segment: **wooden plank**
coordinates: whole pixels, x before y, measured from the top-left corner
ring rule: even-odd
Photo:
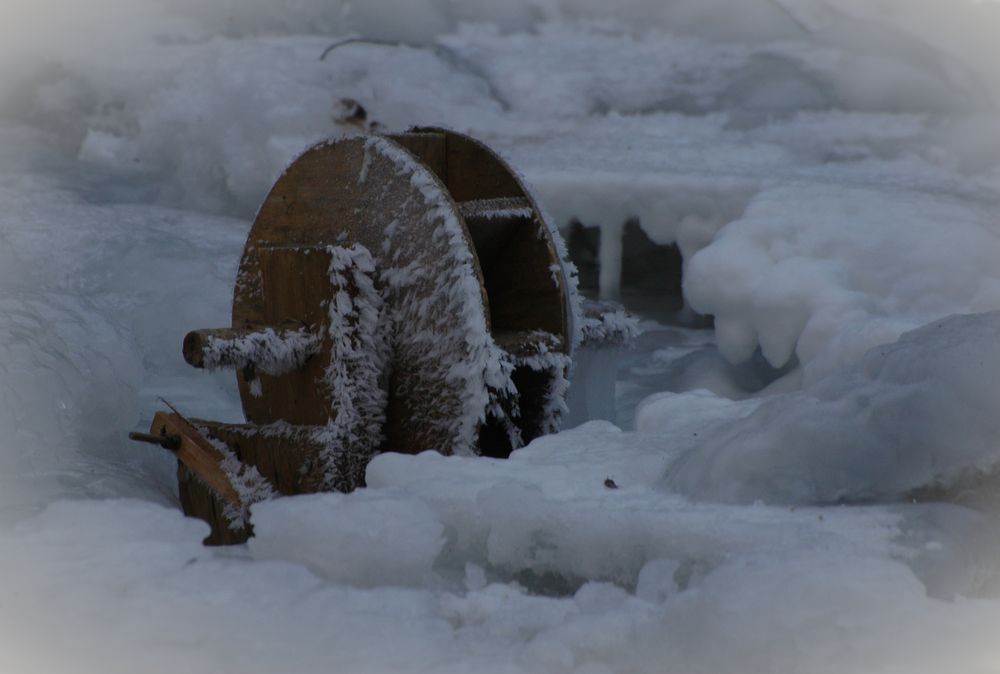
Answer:
[[[496,155],[482,143],[461,134],[449,134],[447,138],[447,178],[445,182],[452,197],[456,202],[509,197],[524,197],[525,193],[518,180],[502,162],[498,161]]]
[[[324,490],[324,479],[322,457],[324,446],[315,440],[319,426],[290,426],[282,428],[281,432],[252,424],[231,424],[201,420],[192,420],[193,424],[205,429],[208,436],[224,442],[243,463],[255,467],[262,476],[272,483],[275,489],[283,495],[292,495],[318,492]]]
[[[177,413],[157,412],[152,423],[150,432],[157,435],[176,435],[181,439],[180,446],[173,452],[179,461],[207,485],[226,502],[237,508],[241,507],[241,499],[221,466],[223,454],[189,422]]]
[[[494,331],[521,331],[542,330],[557,335],[565,334],[564,299],[560,285],[553,277],[552,269],[558,262],[547,242],[539,236],[540,226],[533,215],[515,214],[490,217],[482,214],[470,215],[466,220],[482,270],[489,303],[491,324]]]
[[[202,541],[206,545],[212,546],[240,544],[246,542],[252,533],[252,527],[248,522],[243,525],[230,522],[225,513],[226,505],[214,490],[206,485],[184,464],[178,461],[177,466],[177,474],[180,499],[185,515],[203,520],[211,527],[211,533]]]
[[[446,135],[442,133],[430,132],[425,133],[412,132],[389,136],[419,159],[429,168],[433,171],[442,182],[446,183],[448,172],[447,168]]]

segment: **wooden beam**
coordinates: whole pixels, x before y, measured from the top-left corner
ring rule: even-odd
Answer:
[[[203,429],[209,437],[225,443],[241,462],[256,468],[261,475],[269,481],[280,494],[289,495],[318,492],[323,490],[323,464],[322,459],[323,445],[315,440],[316,432],[321,428],[313,426],[288,426],[278,433],[254,424],[231,424],[196,419],[191,422]]]
[[[240,497],[221,465],[224,458],[221,452],[189,422],[177,413],[157,412],[151,426],[151,434],[160,436],[173,435],[180,438],[180,445],[172,451],[180,462],[208,486],[222,499],[236,508],[242,507]]]

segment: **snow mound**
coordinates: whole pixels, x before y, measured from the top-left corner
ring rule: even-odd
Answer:
[[[249,552],[256,559],[282,559],[303,564],[328,581],[362,587],[393,586],[420,586],[430,575],[432,566],[444,544],[443,527],[434,512],[420,501],[401,494],[371,492],[363,490],[353,497],[333,493],[286,498],[257,504],[252,507],[253,536],[248,543]]]
[[[995,383],[1000,375],[1000,313],[952,316],[905,334],[896,342],[871,349],[856,365],[799,391],[737,406],[726,420],[724,406],[717,401],[701,404],[707,425],[701,428],[699,443],[671,468],[666,482],[673,488],[700,499],[748,503],[759,501],[789,504],[904,500],[911,491],[932,485],[947,487],[976,474],[995,471],[1000,463],[996,440],[1000,435],[1000,422],[994,412],[1000,405]],[[655,413],[667,415],[672,409],[661,405]],[[691,408],[689,403],[673,405],[680,412]],[[643,427],[655,427],[657,422],[646,419]],[[669,426],[668,419],[660,420],[661,428]]]
[[[856,361],[870,348],[896,339],[902,333],[953,312],[968,313],[1000,309],[1000,274],[994,261],[1000,256],[1000,242],[993,215],[986,205],[958,198],[900,189],[872,189],[849,185],[809,185],[791,184],[764,191],[755,197],[742,217],[722,228],[710,245],[693,256],[686,269],[685,292],[694,309],[714,315],[719,348],[733,362],[748,359],[758,346],[768,361],[779,368],[795,355],[804,368],[805,382],[813,382]]]

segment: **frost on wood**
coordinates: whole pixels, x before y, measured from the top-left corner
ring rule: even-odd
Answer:
[[[622,306],[614,302],[604,301],[584,300],[582,304],[583,317],[582,322],[582,340],[583,344],[596,347],[607,346],[629,346],[639,334],[638,320],[627,313]]]
[[[414,192],[406,206],[421,214],[424,223],[432,223],[431,240],[420,246],[407,246],[417,229],[403,219],[385,229],[385,266],[379,270],[390,318],[395,361],[425,375],[411,378],[413,389],[405,392],[409,400],[434,401],[425,418],[437,437],[449,438],[451,453],[474,454],[480,428],[489,415],[507,430],[513,445],[521,443],[507,411],[518,394],[512,380],[512,364],[491,337],[486,320],[483,295],[471,247],[452,201],[434,175],[422,164],[392,142],[381,138],[370,138],[364,146],[372,175],[375,155],[388,159],[396,175],[409,175]],[[443,381],[460,393],[455,398],[442,396],[440,390],[421,390],[421,381]],[[404,262],[399,253],[405,246],[411,254]]]
[[[475,200],[458,204],[463,217],[476,217],[488,219],[533,218],[535,213],[525,199],[514,197],[503,197],[499,198]]]
[[[543,331],[535,331],[528,336],[523,347],[519,352],[510,354],[512,364],[515,369],[525,369],[538,373],[544,373],[548,382],[541,401],[542,410],[539,429],[540,434],[550,434],[559,430],[563,416],[568,412],[566,401],[572,364],[572,358],[559,350],[561,340],[554,335]]]
[[[329,278],[335,290],[329,309],[329,337],[331,344],[330,363],[324,375],[334,413],[325,428],[317,432],[317,438],[325,448],[322,458],[327,489],[351,490],[361,481],[366,463],[382,444],[387,402],[387,371],[389,351],[387,325],[383,320],[383,300],[374,282],[375,263],[369,251],[363,245],[355,244],[349,248],[332,246],[328,249],[331,255]]]
[[[554,265],[550,270],[556,284],[561,277],[566,295],[568,331],[570,338],[567,352],[571,354],[583,341],[584,314],[583,307],[583,299],[579,292],[579,271],[571,259],[565,242],[553,218],[542,205],[529,196],[535,208],[540,215],[539,236],[543,235],[543,227],[547,232],[550,240],[555,249],[558,266]],[[529,195],[537,192],[525,175],[508,163],[508,167],[526,189]]]
[[[262,476],[256,466],[242,462],[236,454],[226,443],[212,437],[209,429],[205,427],[195,427],[198,431],[222,456],[220,467],[228,478],[239,498],[239,505],[234,505],[221,499],[223,514],[231,530],[247,529],[249,523],[249,509],[255,503],[271,500],[279,496],[272,484]],[[195,479],[201,480],[196,472],[191,472]]]
[[[272,328],[266,328],[261,331],[230,339],[213,336],[207,338],[203,356],[204,368],[209,369],[219,369],[225,367],[243,368],[251,364],[258,370],[268,375],[277,376],[302,367],[309,358],[319,352],[321,345],[320,337],[305,330],[285,331],[280,334]]]

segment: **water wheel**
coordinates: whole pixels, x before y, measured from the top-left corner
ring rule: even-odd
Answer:
[[[572,329],[567,280],[552,234],[530,194],[510,167],[486,146],[467,136],[436,128],[423,128],[392,136],[361,136],[317,144],[296,159],[274,185],[259,211],[246,243],[235,284],[231,327],[188,333],[183,346],[184,358],[195,367],[235,368],[246,422],[238,425],[186,419],[177,412],[156,414],[149,437],[177,453],[181,503],[186,513],[213,525],[209,543],[236,543],[248,537],[247,506],[275,495],[351,489],[364,484],[364,469],[373,455],[385,451],[503,456],[532,439],[557,428],[567,384]]]

